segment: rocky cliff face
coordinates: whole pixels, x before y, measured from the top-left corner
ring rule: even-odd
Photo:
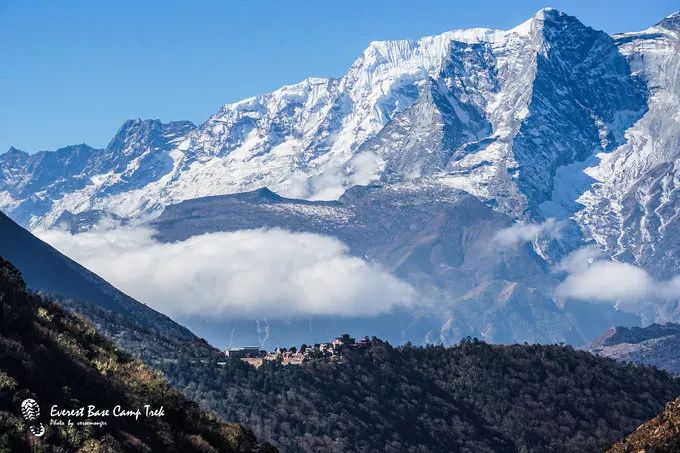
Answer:
[[[680,97],[680,29],[677,25],[679,13],[665,19],[655,26],[642,32],[617,35],[614,38],[621,52],[630,63],[631,69],[638,78],[645,81],[648,90],[647,111],[637,122],[625,131],[625,143],[609,153],[596,156],[598,162],[584,170],[593,180],[587,190],[576,200],[584,206],[575,214],[587,237],[593,239],[613,255],[621,259],[634,262],[646,268],[662,279],[677,274],[680,262],[673,250],[677,250],[678,224],[678,166],[680,162]]]

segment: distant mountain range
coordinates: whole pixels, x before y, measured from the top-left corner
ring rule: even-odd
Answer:
[[[74,231],[88,230],[104,217],[123,223],[139,222],[155,216],[160,239],[171,240],[204,232],[268,226],[338,235],[357,256],[380,263],[419,288],[442,295],[438,311],[405,314],[389,325],[395,338],[412,338],[404,333],[414,320],[432,318],[413,338],[422,341],[469,334],[493,341],[566,341],[583,344],[608,326],[680,320],[678,300],[644,300],[628,314],[605,305],[591,306],[555,298],[553,266],[567,254],[587,244],[597,244],[610,258],[638,265],[661,281],[680,274],[678,205],[680,153],[680,12],[645,30],[612,35],[588,27],[574,18],[548,7],[512,30],[469,29],[413,40],[372,42],[340,79],[314,78],[226,106],[198,127],[189,122],[127,121],[104,150],[78,145],[32,155],[12,148],[0,157],[0,209],[26,228],[68,227]],[[478,250],[498,230],[516,222],[539,223],[552,218],[559,220],[562,232],[554,237],[535,235],[529,244],[492,262]],[[239,211],[229,199],[202,198],[249,192],[266,188],[282,196],[303,201],[277,200],[271,192],[257,192],[269,201],[244,198]],[[211,219],[207,205],[230,216]],[[199,210],[200,221],[186,215]],[[378,319],[372,326],[382,328],[386,321]],[[355,219],[357,224],[343,224],[343,218]],[[245,333],[240,342],[250,341],[252,333]]]
[[[680,332],[680,324],[669,323],[665,325],[653,324],[646,327],[617,327],[609,329],[606,333],[588,345],[584,349],[595,354],[616,359],[623,362],[630,362],[655,366],[666,370],[675,375],[680,375]]]
[[[173,242],[209,232],[278,227],[297,232],[310,232],[337,237],[349,246],[352,255],[378,262],[395,275],[427,290],[427,296],[432,298],[430,306],[419,308],[415,315],[401,310],[369,319],[343,318],[304,320],[293,322],[267,321],[268,344],[296,344],[327,338],[339,331],[374,334],[398,343],[408,341],[450,344],[465,336],[477,336],[493,342],[512,343],[525,341],[582,344],[598,336],[606,326],[638,323],[637,317],[606,305],[597,305],[576,301],[555,302],[552,290],[559,278],[529,244],[499,251],[494,238],[498,231],[512,224],[512,218],[492,209],[470,194],[456,189],[421,186],[386,185],[353,187],[347,191],[336,201],[310,201],[283,198],[266,189],[240,194],[209,197],[182,202],[168,207],[151,223],[160,241]],[[257,322],[213,320],[210,313],[193,320],[187,319],[188,326],[217,342],[227,331],[242,343],[259,344],[263,339]]]

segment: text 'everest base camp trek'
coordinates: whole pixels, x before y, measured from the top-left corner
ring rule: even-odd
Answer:
[[[225,106],[198,127],[189,121],[127,120],[104,150],[82,144],[31,153],[12,148],[0,156],[0,255],[17,267],[30,289],[56,296],[61,305],[86,317],[104,335],[148,364],[179,363],[178,354],[203,352],[222,364],[235,357],[259,369],[271,362],[297,366],[318,358],[330,363],[384,344],[457,344],[460,340],[499,344],[565,344],[619,360],[645,363],[680,374],[680,254],[680,12],[644,30],[610,35],[548,7],[512,30],[461,29],[415,40],[372,41],[341,78],[313,78]]]

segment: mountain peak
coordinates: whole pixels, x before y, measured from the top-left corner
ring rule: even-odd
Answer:
[[[656,25],[664,28],[669,30],[680,31],[680,10],[666,17],[658,23]]]
[[[564,24],[579,25],[583,27],[587,27],[581,23],[579,19],[573,16],[567,14],[554,8],[546,7],[548,8],[543,8],[536,12],[528,22],[540,21],[544,24]]]
[[[157,119],[138,119],[128,119],[123,123],[108,146],[109,150],[120,151],[131,145],[137,144],[147,144],[156,143],[156,146],[169,140],[173,140],[183,136],[197,127],[191,121],[176,121],[167,123],[163,123]]]
[[[119,133],[133,129],[160,127],[173,128],[187,128],[192,129],[196,127],[195,124],[190,121],[185,120],[175,121],[164,123],[158,119],[148,119],[135,118],[131,119],[125,120],[119,129],[118,133]]]
[[[235,194],[233,197],[243,201],[248,201],[274,203],[279,202],[283,200],[283,198],[277,194],[266,187],[265,187],[251,191]]]
[[[10,146],[10,148],[4,153],[0,155],[0,156],[5,157],[13,157],[24,156],[28,156],[28,153],[25,152],[14,147],[15,146]]]
[[[545,19],[547,17],[554,17],[565,14],[554,8],[550,7],[546,7],[539,10],[535,13],[533,17],[541,19]]]
[[[438,35],[426,36],[419,39],[385,40],[371,41],[363,54],[364,58],[372,59],[376,56],[389,59],[390,56],[399,55],[409,54],[415,51],[421,54],[427,54],[430,49],[442,49],[452,41],[468,43],[489,42],[495,42],[511,34],[528,34],[532,24],[536,19],[544,21],[561,17],[567,14],[553,8],[543,8],[534,14],[530,19],[515,27],[507,30],[503,30],[480,27],[464,29],[457,29],[445,32]]]

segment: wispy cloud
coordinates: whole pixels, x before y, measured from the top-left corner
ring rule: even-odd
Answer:
[[[378,176],[381,164],[379,159],[373,152],[362,152],[352,157],[348,162],[338,165],[328,165],[323,172],[315,175],[309,176],[305,174],[293,174],[285,186],[275,188],[278,193],[291,198],[301,198],[317,200],[333,200],[339,198],[347,188],[356,185],[365,185],[375,180]]]
[[[174,243],[160,243],[153,238],[154,230],[141,227],[121,227],[74,234],[59,230],[38,231],[39,237],[137,299],[171,316],[211,315],[219,319],[250,318],[284,319],[315,315],[371,316],[390,311],[395,307],[413,304],[415,289],[374,264],[349,255],[344,244],[335,238],[305,233],[294,233],[277,229],[205,234]]]
[[[559,238],[564,223],[553,218],[550,218],[542,223],[516,223],[509,227],[499,230],[494,237],[495,244],[504,248],[514,248],[524,243],[533,241],[542,237],[553,238]]]

